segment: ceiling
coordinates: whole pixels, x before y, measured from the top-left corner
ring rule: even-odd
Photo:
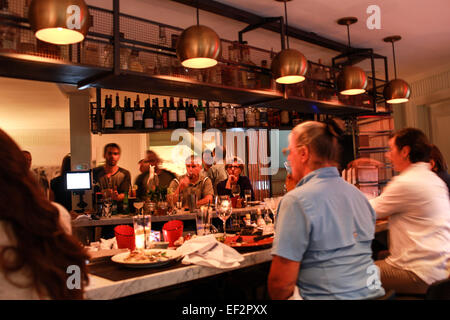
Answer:
[[[347,36],[346,27],[338,25],[336,21],[340,18],[348,16],[354,16],[358,18],[358,22],[350,27],[352,47],[372,48],[378,53],[388,57],[390,72],[393,77],[392,52],[391,44],[381,41],[385,37],[397,34],[402,36],[402,40],[395,44],[398,76],[402,78],[415,78],[419,75],[450,64],[450,0],[433,0],[429,1],[417,0],[379,0],[375,1],[361,0],[295,0],[287,3],[289,25],[307,31],[314,32],[319,35],[343,43],[347,43]],[[284,15],[284,3],[271,0],[215,0],[217,1],[262,16],[277,16]],[[381,13],[381,29],[369,30],[366,23],[371,14],[366,12],[369,5],[378,5]]]

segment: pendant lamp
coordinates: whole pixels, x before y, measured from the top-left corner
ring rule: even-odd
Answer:
[[[87,4],[82,0],[33,0],[30,5],[29,12],[29,20],[32,29],[39,40],[54,44],[61,45],[73,44],[83,41],[89,29],[89,14]]]
[[[362,69],[356,66],[345,66],[338,76],[337,81],[337,86],[340,94],[345,95],[355,95],[364,93],[368,83],[367,75]],[[338,20],[338,25],[347,25],[348,43],[349,49],[351,46],[350,41],[350,37],[349,26],[357,22],[357,18],[353,17],[346,17]]]
[[[199,24],[199,10],[197,5],[197,24],[185,29],[180,36],[178,41],[176,50],[177,56],[184,67],[198,69],[213,67],[217,64],[217,58],[219,57],[221,49],[221,44],[219,36],[210,28]]]
[[[385,87],[383,93],[385,99],[387,103],[391,104],[404,103],[408,101],[411,93],[410,85],[405,81],[401,79],[397,79],[397,75],[395,53],[394,42],[401,40],[401,36],[395,35],[397,36],[392,36],[384,38],[383,41],[392,43],[395,78],[388,83]]]
[[[284,84],[292,84],[301,82],[305,80],[305,75],[307,71],[308,65],[307,60],[303,54],[297,50],[289,48],[289,41],[287,27],[288,23],[287,18],[287,9],[286,2],[290,1],[292,0],[274,0],[280,2],[284,2],[285,14],[285,22],[287,45],[288,48],[281,51],[276,55],[272,62],[271,67],[272,72],[277,83]]]

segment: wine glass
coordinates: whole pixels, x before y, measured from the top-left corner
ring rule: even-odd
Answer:
[[[267,208],[272,212],[274,219],[274,224],[275,224],[277,213],[278,206],[280,201],[283,198],[281,197],[276,197],[274,198],[265,198],[264,201]]]
[[[232,210],[232,206],[231,201],[229,196],[217,196],[216,199],[216,209],[218,217],[223,221],[223,228],[224,234],[223,238],[225,242],[226,234],[226,220],[231,216]]]
[[[137,209],[136,213],[139,214],[140,214],[141,209],[143,208],[144,202],[142,201],[135,201],[137,202],[133,202],[135,203],[133,204],[136,209]]]

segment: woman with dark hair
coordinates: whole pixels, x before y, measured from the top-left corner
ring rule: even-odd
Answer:
[[[385,289],[394,289],[397,293],[412,294],[424,294],[432,283],[449,277],[450,249],[450,203],[446,185],[437,175],[432,172],[429,164],[431,148],[427,138],[423,132],[414,128],[406,128],[397,132],[389,141],[390,150],[387,155],[396,171],[401,174],[394,177],[385,188],[380,196],[370,201],[379,219],[389,218],[389,248],[390,256],[383,260],[375,261],[381,272],[381,280]]]
[[[88,280],[86,262],[88,255],[75,238],[70,235],[71,231],[70,218],[68,213],[61,205],[49,202],[38,189],[27,167],[26,159],[16,144],[5,132],[0,129],[0,275],[0,299],[82,299],[84,290]],[[67,272],[69,266],[77,266],[80,271],[80,289],[69,289],[67,282],[69,274]]]
[[[255,197],[253,189],[250,180],[247,176],[241,175],[244,170],[244,163],[238,157],[234,157],[233,160],[225,165],[225,169],[229,178],[220,182],[217,186],[217,193],[219,196],[226,195],[232,196],[232,185],[239,185],[240,193],[240,197],[243,198],[245,197],[245,190],[251,190],[251,200],[254,201]]]
[[[430,163],[432,171],[436,173],[446,184],[449,191],[449,197],[450,195],[450,176],[447,171],[448,170],[447,165],[444,158],[442,154],[436,145],[432,145],[431,148],[432,146],[430,157]]]
[[[59,176],[51,180],[50,185],[51,192],[50,193],[50,200],[60,204],[64,206],[68,211],[72,211],[72,193],[66,189],[66,185],[65,178],[66,172],[71,171],[71,155],[69,154],[63,158]]]
[[[299,181],[294,189],[288,192],[280,201],[276,223],[276,229],[272,252],[273,257],[268,280],[268,290],[272,299],[368,299],[385,295],[372,257],[371,244],[375,231],[375,213],[366,198],[358,189],[341,178],[337,168],[340,150],[340,142],[343,131],[335,121],[331,120],[327,124],[311,121],[305,122],[296,126],[289,135],[288,160],[294,181]]]

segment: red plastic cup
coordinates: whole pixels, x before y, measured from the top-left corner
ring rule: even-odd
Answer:
[[[117,243],[119,249],[127,249],[134,250],[135,248],[135,237],[134,228],[130,226],[126,225],[119,225],[114,228],[115,235]]]
[[[183,232],[183,222],[179,220],[173,220],[164,224],[162,229],[165,242],[169,242],[168,246],[172,247],[174,246],[174,242],[180,238],[182,236]]]

